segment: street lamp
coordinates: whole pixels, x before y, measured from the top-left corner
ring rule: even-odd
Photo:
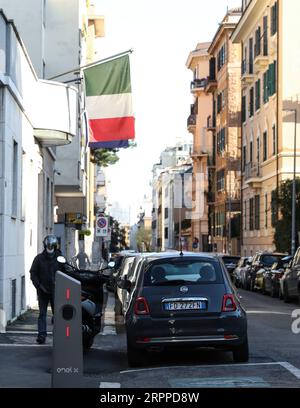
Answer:
[[[297,144],[296,140],[297,132],[297,109],[283,109],[283,111],[295,112],[294,113],[295,118],[294,127],[294,156],[293,171],[292,192],[292,217],[291,236],[291,255],[294,256],[295,252],[295,243],[296,221],[296,152]]]

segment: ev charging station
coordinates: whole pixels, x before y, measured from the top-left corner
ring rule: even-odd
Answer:
[[[57,388],[78,388],[82,387],[83,373],[83,359],[82,336],[82,321],[81,298],[81,283],[77,280],[59,271],[56,272],[55,291],[53,345],[52,387]]]

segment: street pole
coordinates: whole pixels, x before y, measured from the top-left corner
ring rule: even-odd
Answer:
[[[229,254],[231,255],[232,250],[231,245],[231,161],[229,158],[229,164],[230,162],[229,169],[229,205],[229,217],[228,234],[228,244]]]

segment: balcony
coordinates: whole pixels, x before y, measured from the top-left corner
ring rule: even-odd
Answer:
[[[217,81],[215,77],[207,77],[205,89],[205,91],[208,95],[208,93],[213,93],[217,88]]]
[[[191,154],[192,159],[193,158],[196,158],[203,157],[208,155],[207,151],[203,149],[194,149]]]
[[[198,94],[204,92],[207,80],[206,78],[201,78],[203,79],[195,79],[191,82],[190,87],[192,93],[196,93]]]
[[[242,69],[241,76],[242,88],[244,88],[252,84],[253,84],[255,77],[253,71],[253,64],[247,64],[246,60],[242,61]]]
[[[260,72],[265,70],[269,64],[269,58],[267,54],[267,50],[266,49],[264,53],[261,52],[261,47],[257,47],[256,55],[254,59],[254,73],[257,74]]]
[[[249,185],[249,187],[256,189],[257,188],[261,188],[261,182],[262,184],[260,165],[259,163],[247,163],[245,166],[244,174],[244,178],[245,182]]]
[[[211,115],[207,117],[207,130],[210,131],[215,131],[216,129],[216,119],[213,115],[213,118]]]
[[[36,83],[35,92],[35,103],[32,111],[34,131],[34,135],[43,147],[52,146],[62,146],[71,143],[72,139],[76,134],[76,121],[77,117],[76,113],[77,95],[77,91],[75,88],[59,83],[51,81],[40,80]]]
[[[195,132],[196,124],[196,115],[194,114],[190,114],[187,120],[187,128],[189,132],[193,133],[194,130]]]

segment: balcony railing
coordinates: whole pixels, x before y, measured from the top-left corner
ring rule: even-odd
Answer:
[[[257,163],[250,162],[245,165],[244,176],[246,181],[247,180],[253,178],[255,178],[260,177],[261,173],[260,169],[260,165],[261,164]]]
[[[216,117],[211,115],[207,117],[207,130],[215,130],[216,126]]]
[[[195,114],[191,114],[188,118],[187,120],[187,124],[188,128],[190,126],[195,126],[196,124],[196,116]]]
[[[191,82],[190,86],[191,90],[204,89],[206,85],[207,81],[206,77],[201,79],[195,79],[192,81]]]

